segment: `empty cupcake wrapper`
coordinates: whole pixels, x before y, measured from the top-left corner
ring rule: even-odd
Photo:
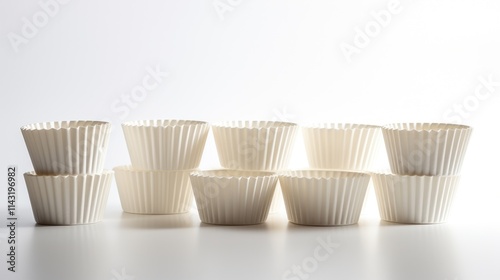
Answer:
[[[370,176],[364,173],[320,170],[303,170],[301,171],[290,171],[282,172],[279,177],[283,193],[288,218],[290,222],[303,225],[330,226],[354,224],[358,222],[364,201],[368,185],[370,180]]]
[[[380,216],[383,220],[400,223],[416,223],[420,224],[431,223],[439,223],[446,222],[459,182],[459,176],[454,175],[446,176],[413,176],[373,173],[372,177],[374,181],[375,192],[378,204]]]
[[[382,147],[382,135],[380,127],[371,125],[353,124],[319,124],[302,128],[305,146],[310,168],[325,169],[364,170],[370,170],[374,160]]]
[[[122,124],[124,134],[133,167],[139,170],[185,170],[194,169],[199,166],[210,127],[208,123],[199,121],[177,120],[144,120],[142,121],[133,121]]]
[[[109,140],[110,130],[110,124],[105,122],[93,121],[65,121],[61,122],[53,122],[39,123],[23,126],[21,130],[32,162],[36,173],[39,175],[66,175],[89,174],[97,174],[103,172],[103,166]]]
[[[190,177],[197,206],[200,218],[202,222],[211,224],[230,225],[244,225],[257,224],[265,222],[267,218],[278,178],[274,173],[231,170],[214,170],[210,171],[197,171],[192,173]]]
[[[221,166],[228,169],[249,170],[279,170],[287,167],[290,159],[291,152],[296,135],[298,125],[290,123],[265,121],[232,121],[212,125],[212,128]]]
[[[392,173],[406,175],[455,175],[460,173],[461,168],[472,130],[470,127],[462,125],[431,123],[410,123],[406,124],[394,124],[383,127],[382,131],[387,150]]]
[[[121,166],[114,168],[116,181],[122,207],[125,212],[139,214],[178,214],[188,212],[192,205],[193,197],[189,175],[193,170],[171,171],[143,171],[134,169],[130,166]]]
[[[30,200],[35,220],[38,224],[55,225],[70,225],[96,223],[102,220],[107,201],[113,174],[113,171],[104,171],[103,173],[91,175],[69,175],[53,176],[37,175],[33,172],[28,172],[24,174]]]

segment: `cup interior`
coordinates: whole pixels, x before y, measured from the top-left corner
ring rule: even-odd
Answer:
[[[363,177],[367,177],[371,176],[367,173],[361,172],[348,171],[338,170],[291,170],[289,171],[280,172],[280,176],[292,178],[315,179],[350,179]]]
[[[465,125],[456,124],[438,123],[395,123],[393,124],[389,124],[383,127],[383,128],[393,130],[403,130],[408,131],[412,130],[421,131],[435,131],[442,130],[465,129],[470,129],[470,127]]]
[[[121,166],[117,166],[112,169],[115,171],[120,172],[137,173],[158,174],[172,174],[183,173],[187,172],[190,173],[196,170],[196,169],[175,170],[153,170],[139,169],[135,168],[131,165],[125,165]]]
[[[272,172],[262,171],[237,170],[225,169],[221,169],[219,170],[213,170],[195,171],[191,173],[191,175],[203,177],[222,178],[235,178],[233,177],[242,178],[263,177],[276,176],[276,173]]]
[[[296,124],[287,122],[267,121],[227,121],[218,123],[212,125],[213,127],[228,128],[245,128],[250,129],[254,128],[261,129],[274,128],[278,128],[296,126]]]
[[[364,124],[343,123],[316,123],[318,124],[314,124],[303,126],[304,129],[326,129],[339,130],[360,129],[375,129],[380,128],[380,126]]]
[[[131,121],[123,123],[123,126],[142,127],[168,127],[183,126],[200,125],[207,124],[207,123],[202,121],[188,120],[139,120],[135,121]]]

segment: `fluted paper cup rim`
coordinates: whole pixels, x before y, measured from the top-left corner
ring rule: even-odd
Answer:
[[[383,126],[378,125],[358,123],[345,123],[325,122],[317,122],[319,123],[314,123],[302,124],[301,127],[304,130],[323,130],[342,131],[362,129],[379,129]]]
[[[243,129],[271,129],[291,127],[297,127],[298,124],[290,122],[273,121],[251,120],[237,120],[233,121],[223,121],[214,123],[210,126],[217,128],[222,128]]]
[[[166,170],[162,170],[156,169],[158,170],[148,169],[139,169],[135,168],[131,165],[121,165],[113,167],[113,171],[119,171],[135,173],[156,174],[165,174],[186,173],[190,173],[198,170],[197,168],[189,169],[170,170],[164,169]]]
[[[271,178],[279,176],[275,172],[267,171],[244,170],[230,169],[212,169],[210,170],[198,170],[191,172],[190,176],[194,177],[216,179],[238,179],[265,178],[267,177]]]
[[[471,130],[472,127],[465,125],[461,124],[445,123],[423,122],[403,122],[401,123],[393,123],[382,126],[382,130],[395,131],[403,131],[410,132],[408,131],[427,132],[435,132],[457,130]]]
[[[65,130],[78,129],[86,127],[90,127],[105,126],[110,125],[110,123],[105,121],[85,120],[73,120],[69,121],[53,121],[33,123],[22,126],[21,129],[23,131],[54,131]]]
[[[296,170],[288,170],[280,171],[277,175],[281,178],[297,179],[316,180],[326,180],[353,179],[366,177],[371,175],[367,172],[356,171],[348,170],[341,170],[319,169],[300,169]],[[323,172],[325,175],[319,174]]]
[[[67,178],[91,177],[101,176],[105,175],[109,175],[115,173],[113,172],[115,171],[106,169],[101,172],[102,173],[81,174],[68,174],[48,175],[39,175],[34,171],[29,171],[24,173],[24,176],[26,176],[38,178],[53,178],[57,179],[62,178],[66,179]]]
[[[123,122],[121,127],[149,127],[156,128],[177,127],[189,126],[204,125],[208,125],[208,122],[196,120],[174,119],[144,119],[142,120],[138,120]]]
[[[418,175],[398,174],[392,173],[389,171],[376,171],[372,172],[366,172],[368,173],[372,176],[380,176],[398,178],[446,178],[461,177],[461,175],[459,174],[450,174],[430,175]]]

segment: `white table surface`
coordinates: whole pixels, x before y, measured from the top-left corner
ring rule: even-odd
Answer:
[[[429,280],[500,279],[500,224],[469,224],[465,222],[434,225],[402,225],[382,222],[375,217],[362,217],[358,225],[339,227],[306,227],[288,223],[284,212],[271,214],[266,223],[254,226],[214,226],[201,223],[195,211],[183,215],[149,216],[123,213],[118,205],[110,205],[107,209],[104,221],[93,225],[77,226],[41,226],[35,224],[29,208],[22,209],[17,233],[18,245],[16,274],[6,271],[6,265],[2,264],[1,279],[125,279],[129,280],[152,279],[425,279]],[[5,231],[2,231],[2,252],[6,252]],[[323,246],[330,242],[328,249]]]

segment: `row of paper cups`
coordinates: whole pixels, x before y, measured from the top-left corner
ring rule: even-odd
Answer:
[[[183,213],[189,209],[193,190],[201,220],[208,223],[243,224],[262,222],[266,219],[279,176],[262,170],[279,172],[288,217],[294,223],[331,225],[356,223],[359,217],[369,179],[368,171],[383,135],[393,172],[400,175],[372,173],[381,217],[386,220],[404,222],[444,222],[458,181],[457,174],[461,167],[471,130],[467,126],[442,124],[396,124],[383,127],[347,124],[324,124],[302,128],[310,167],[314,169],[347,169],[359,172],[319,171],[294,171],[280,172],[287,167],[298,126],[291,123],[258,121],[226,122],[212,125],[213,132],[221,166],[229,170],[197,171],[210,126],[203,121],[131,121],[122,125],[132,164],[114,169],[123,210],[127,212],[149,214]],[[102,170],[104,156],[109,136],[109,124],[101,122],[63,122],[26,125],[22,130],[35,171],[25,175],[35,218],[39,223],[54,224],[79,224],[99,221],[102,217],[112,172]],[[424,201],[436,201],[433,215],[427,214],[432,205],[423,205]],[[96,192],[94,188],[102,188],[103,192]],[[318,218],[325,217],[322,223]]]

